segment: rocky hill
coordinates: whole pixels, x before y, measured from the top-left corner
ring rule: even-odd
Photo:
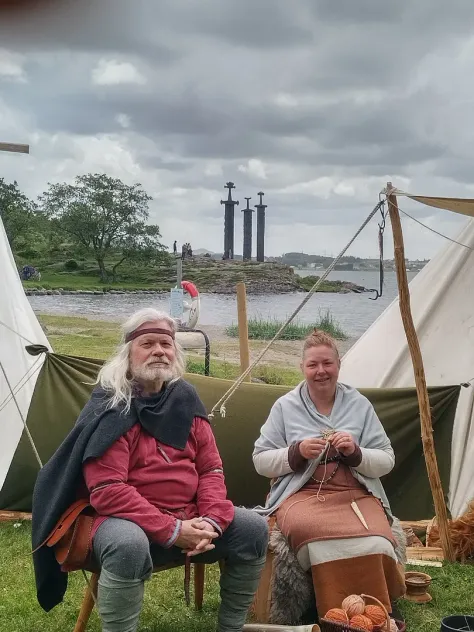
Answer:
[[[220,294],[232,294],[236,292],[236,283],[245,281],[247,293],[252,294],[274,293],[274,294],[298,291],[302,289],[299,283],[299,278],[289,266],[273,263],[244,262],[229,260],[215,260],[205,257],[184,262],[183,269],[183,278],[195,283],[200,292],[204,292]]]
[[[237,282],[245,282],[247,294],[259,294],[268,293],[275,294],[299,291],[309,291],[319,277],[301,277],[295,273],[292,267],[283,264],[271,262],[260,263],[255,261],[247,262],[228,260],[215,260],[203,257],[192,260],[185,260],[183,267],[183,279],[189,280],[195,283],[200,292],[224,294],[235,294]],[[351,291],[362,292],[364,288],[345,281],[325,281],[321,287],[320,291],[327,292],[346,293]]]

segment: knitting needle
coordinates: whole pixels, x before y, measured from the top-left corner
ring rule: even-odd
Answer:
[[[364,518],[362,513],[359,508],[355,500],[351,503],[351,507],[363,525],[368,531],[370,529],[369,528]]]

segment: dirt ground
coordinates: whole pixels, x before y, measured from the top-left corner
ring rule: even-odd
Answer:
[[[225,361],[239,363],[239,343],[238,339],[227,336],[225,332],[225,328],[220,326],[207,326],[203,325],[199,327],[208,334],[211,344],[211,357]],[[302,345],[302,341],[285,341],[277,340],[266,353],[261,361],[262,363],[289,367],[298,368],[300,362]],[[268,343],[265,341],[253,341],[249,341],[251,357],[251,363]],[[351,338],[344,341],[338,341],[338,346],[341,357],[345,354],[352,345],[356,342],[357,338]]]

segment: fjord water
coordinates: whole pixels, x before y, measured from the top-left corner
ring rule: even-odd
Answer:
[[[374,301],[369,299],[375,294],[361,293],[338,294],[324,293],[315,293],[296,318],[299,322],[309,323],[317,321],[320,315],[329,310],[334,318],[350,336],[360,336],[394,299],[397,295],[397,285],[395,272],[388,270],[385,274],[384,296]],[[129,294],[117,295],[68,295],[30,296],[29,300],[34,310],[39,313],[73,316],[81,316],[105,320],[121,320],[142,307],[153,306],[158,309],[169,310],[169,293],[152,295]],[[248,295],[248,316],[269,320],[275,319],[282,320],[286,319],[305,297],[305,293]],[[225,326],[237,321],[236,296],[232,295],[202,294],[200,324],[207,325]],[[379,278],[377,271],[340,271],[329,274],[329,280],[345,280],[369,288],[378,288]],[[302,276],[322,274],[318,270],[296,270]],[[408,272],[409,281],[415,276],[416,272]]]

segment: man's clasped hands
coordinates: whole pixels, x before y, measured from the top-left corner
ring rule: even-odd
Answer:
[[[189,520],[184,520],[181,525],[181,531],[174,545],[181,548],[183,552],[189,556],[193,556],[213,549],[216,547],[211,541],[220,535],[209,522],[200,517]]]

